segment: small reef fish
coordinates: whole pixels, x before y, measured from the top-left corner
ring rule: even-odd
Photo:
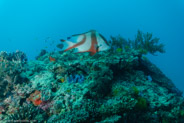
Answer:
[[[56,60],[56,59],[50,56],[49,58],[50,62],[55,62]]]
[[[65,82],[65,78],[63,77],[59,80],[63,83]]]
[[[67,38],[67,40],[61,40],[62,44],[60,44],[56,47],[63,49],[65,51],[67,51],[71,49],[75,48],[75,51],[76,53],[89,52],[92,54],[90,55],[94,55],[96,52],[103,51],[110,49],[110,47],[109,47],[106,39],[100,34],[96,31],[94,30],[90,30],[92,31],[89,31],[85,33],[73,35],[72,36]]]

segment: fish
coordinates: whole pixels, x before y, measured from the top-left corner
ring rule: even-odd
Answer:
[[[74,52],[77,53],[90,52],[91,55],[93,55],[98,52],[101,51],[109,50],[110,48],[106,39],[99,33],[95,30],[90,30],[90,31],[80,34],[76,34],[71,36],[66,39],[68,40],[65,40],[61,39],[62,44],[59,44],[56,46],[64,51],[67,51],[75,48]]]
[[[63,83],[65,80],[65,78],[63,77],[59,80]]]

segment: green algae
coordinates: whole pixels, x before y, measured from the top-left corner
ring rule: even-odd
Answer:
[[[142,97],[138,97],[136,107],[138,110],[146,110],[148,107],[146,99]]]
[[[184,110],[180,110],[180,115],[183,119],[184,117]]]
[[[135,86],[132,87],[133,93],[135,96],[138,96],[139,92],[138,88]]]

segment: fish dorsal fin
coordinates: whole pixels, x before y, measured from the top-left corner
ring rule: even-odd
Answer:
[[[68,40],[72,37],[77,37],[78,36],[88,34],[86,33],[96,32],[96,30],[89,30],[89,31],[79,34],[75,34],[67,38]]]
[[[97,33],[96,35],[97,39],[97,42],[99,47],[99,51],[104,51],[110,49],[110,47],[108,45],[107,41],[101,34]]]

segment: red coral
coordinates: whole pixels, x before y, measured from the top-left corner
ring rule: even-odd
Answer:
[[[38,99],[34,100],[33,104],[36,106],[40,105],[42,102],[42,100],[41,99]]]
[[[42,103],[41,96],[41,92],[37,90],[28,97],[30,98],[27,98],[27,101],[30,101],[36,106],[40,105]]]
[[[56,60],[56,59],[50,56],[49,58],[50,62],[55,62]]]

